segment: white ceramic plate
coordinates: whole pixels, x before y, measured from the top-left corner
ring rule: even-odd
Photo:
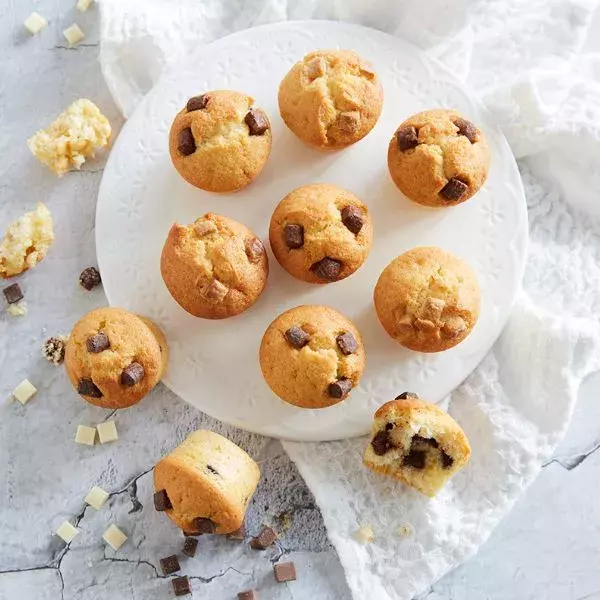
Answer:
[[[212,416],[250,431],[283,438],[310,441],[339,439],[368,433],[375,408],[407,389],[435,402],[444,398],[476,367],[498,336],[508,316],[522,279],[527,239],[526,203],[516,163],[504,138],[487,113],[443,67],[406,42],[377,31],[343,23],[316,21],[282,23],[244,31],[203,47],[166,76],[149,93],[121,132],[106,168],[99,195],[96,225],[97,252],[105,290],[110,303],[153,318],[165,331],[171,348],[170,366],[164,382],[182,398]],[[375,227],[372,253],[360,270],[344,281],[318,287],[296,281],[279,266],[269,249],[270,273],[267,289],[254,307],[238,317],[220,321],[201,320],[184,312],[169,295],[160,275],[159,260],[163,243],[173,221],[188,223],[210,210],[239,220],[255,231],[268,246],[268,225],[273,208],[290,190],[312,182],[329,182],[351,190],[369,206]],[[466,259],[477,271],[483,292],[481,316],[472,334],[455,349],[432,355],[409,352],[390,339],[377,321],[371,293],[382,269],[397,255],[417,245],[437,245]],[[259,372],[258,349],[264,330],[278,314],[298,304],[328,304],[352,319],[363,335],[367,354],[367,367],[362,382],[345,402],[323,410],[304,410],[289,405],[273,395]],[[270,115],[273,131],[273,152],[261,176],[250,186],[235,195],[212,195],[188,185],[172,167],[168,151],[168,132],[174,116],[190,96],[213,89],[233,88],[250,94]],[[384,87],[385,103],[378,125],[365,139],[343,152],[324,154],[304,146],[286,129],[277,111],[277,85],[291,66],[310,50],[334,47],[353,49],[375,65]],[[485,131],[491,148],[492,164],[487,184],[472,200],[453,208],[438,210],[417,206],[401,196],[388,175],[386,155],[389,140],[399,123],[412,113],[434,107],[456,107]]]

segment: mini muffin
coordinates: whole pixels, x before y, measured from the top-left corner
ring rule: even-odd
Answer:
[[[161,271],[163,279],[171,295],[186,311],[195,316],[208,319],[223,319],[239,314],[255,303],[265,287],[268,274],[268,260],[263,244],[253,232],[241,223],[213,213],[209,213],[187,226],[173,224],[163,248],[161,259]]]
[[[374,291],[374,302],[379,320],[389,335],[405,347],[419,352],[439,352],[455,346],[467,337],[476,323],[480,309],[480,291],[476,275],[467,264],[460,259],[436,247],[417,247],[397,257],[386,267],[380,276]]]
[[[401,124],[390,141],[388,152],[388,165],[391,176],[398,189],[414,202],[431,207],[443,207],[452,206],[466,201],[478,192],[486,180],[489,168],[490,158],[486,137],[477,126],[464,118],[455,110],[435,109],[416,114]]]
[[[156,510],[165,511],[167,515],[186,535],[225,534],[234,532],[242,526],[246,510],[260,478],[260,470],[255,461],[244,451],[228,439],[211,431],[199,430],[192,433],[175,449],[156,464],[154,471],[155,494],[154,499]]]
[[[125,408],[138,403],[161,379],[167,367],[168,359],[168,348],[164,334],[152,321],[121,309],[108,307],[94,310],[83,317],[74,327],[66,345],[64,362],[69,379],[81,397],[91,404],[109,409]]]
[[[286,402],[302,408],[324,408],[338,403],[347,398],[353,388],[357,386],[365,367],[365,352],[361,336],[352,322],[335,310],[326,306],[307,305],[290,309],[275,319],[266,330],[261,343],[259,357],[263,376],[273,392]]]
[[[312,184],[296,189],[281,201],[272,215],[269,234],[271,247],[275,256],[284,269],[296,278],[306,282],[321,284],[344,279],[356,271],[366,259],[370,251],[372,236],[372,224],[368,209],[357,197],[342,188],[326,184]]]
[[[394,400],[383,405],[375,414],[371,441],[364,454],[364,464],[373,471],[398,479],[428,496],[435,496],[451,477],[466,465],[470,457],[471,449],[466,435],[456,421],[436,405],[419,400],[416,394],[405,392]]]
[[[209,92],[189,99],[185,108],[177,114],[171,128],[169,145],[172,162],[182,177],[192,185],[211,192],[232,192],[245,187],[261,172],[269,156],[272,138],[269,120],[264,111],[253,106],[253,99],[247,95],[232,91],[221,90]]]
[[[278,98],[281,116],[291,131],[305,143],[321,150],[339,150],[359,141],[373,129],[381,113],[383,101],[383,91],[378,77],[372,66],[350,50],[320,50],[308,54],[291,68],[280,84]]]

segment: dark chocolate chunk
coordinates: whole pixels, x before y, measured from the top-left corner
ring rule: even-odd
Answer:
[[[187,112],[191,112],[199,110],[206,108],[210,97],[206,94],[202,94],[202,95],[191,97],[186,104],[186,108]]]
[[[191,594],[191,588],[189,580],[187,576],[183,576],[175,578],[171,580],[175,596],[182,596],[186,595]]]
[[[346,398],[352,388],[352,381],[346,377],[342,377],[333,383],[329,384],[328,388],[328,392],[331,397],[341,399]]]
[[[281,563],[274,565],[274,576],[277,582],[281,583],[289,581],[293,581],[297,579],[296,573],[295,566],[293,562],[289,562],[285,563]]]
[[[284,334],[286,341],[293,347],[297,349],[301,349],[309,342],[310,338],[309,334],[300,327],[301,326],[294,325],[287,330]]]
[[[330,281],[334,281],[339,277],[342,267],[342,262],[326,257],[311,266],[311,269],[319,278]]]
[[[259,534],[250,541],[250,548],[257,550],[264,550],[273,545],[277,538],[277,534],[272,528],[264,525]]]
[[[190,557],[194,557],[195,556],[198,544],[198,539],[191,537],[186,537],[184,543],[182,551],[183,554]]]
[[[357,351],[358,347],[358,343],[354,337],[349,331],[345,333],[341,334],[336,337],[336,343],[343,355],[348,355],[352,354]]]
[[[455,460],[444,451],[442,449],[441,453],[442,463],[443,468],[449,468],[453,465],[454,461]]]
[[[249,130],[249,135],[253,136],[256,135],[263,135],[269,128],[269,123],[265,115],[261,110],[255,109],[250,109],[246,115],[245,122],[248,126]]]
[[[178,571],[181,569],[177,555],[172,555],[159,560],[164,575],[169,575]],[[193,539],[192,537],[188,539]]]
[[[392,430],[394,428],[394,424],[388,422],[386,425],[385,429],[388,431]]]
[[[288,248],[292,249],[296,249],[301,248],[304,244],[304,229],[302,225],[292,224],[287,224],[284,228],[284,232],[285,242]]]
[[[258,596],[257,596],[255,591],[253,590],[249,590],[247,591],[241,592],[237,594],[237,596],[238,600],[258,600]]]
[[[399,149],[402,151],[406,151],[416,147],[419,144],[418,139],[418,133],[415,127],[408,126],[400,129],[396,132],[396,136]]]
[[[178,144],[178,150],[182,155],[187,156],[193,154],[196,150],[196,145],[194,137],[190,127],[189,127],[182,130],[179,135]]]
[[[247,240],[245,244],[245,251],[248,258],[251,263],[257,263],[261,259],[264,254],[264,247],[261,241],[257,238],[252,238]]]
[[[394,447],[386,425],[386,430],[379,431],[374,437],[371,442],[372,449],[376,455],[381,456],[387,453],[390,449]]]
[[[451,178],[448,182],[442,189],[440,193],[444,198],[451,201],[460,199],[468,190],[468,185],[459,179],[455,178]]]
[[[426,460],[426,455],[425,451],[411,449],[409,453],[404,459],[404,465],[411,466],[417,469],[424,469]]]
[[[459,130],[458,134],[465,136],[472,144],[477,142],[479,138],[477,129],[475,125],[469,121],[461,118],[458,118],[453,121]]]
[[[99,271],[94,267],[88,267],[82,271],[79,278],[79,282],[82,287],[88,291],[90,291],[96,287],[101,283],[101,277]]]
[[[170,509],[172,509],[172,505],[170,500],[165,489],[157,491],[154,495],[154,505],[156,511],[164,511]]]
[[[62,363],[64,359],[66,346],[65,339],[61,337],[51,337],[44,343],[43,352],[44,357],[55,365],[58,365]]]
[[[394,399],[396,400],[417,399],[419,399],[419,397],[416,393],[408,392],[403,392]]]
[[[414,443],[424,443],[429,445],[435,448],[439,447],[438,441],[433,438],[425,438],[421,436],[417,435],[415,435],[412,439],[411,444]]]
[[[238,529],[233,532],[229,533],[228,536],[230,539],[237,540],[244,540],[246,536],[246,529],[244,524],[242,524]]]
[[[100,390],[94,383],[91,378],[84,378],[79,381],[77,390],[80,395],[86,396],[94,398],[99,398],[103,396],[102,392]]]
[[[207,468],[209,471],[215,475],[220,475],[218,471],[212,465],[208,464],[207,463]]]
[[[8,304],[13,304],[22,300],[24,296],[20,287],[18,283],[14,283],[4,289],[3,292],[5,297]]]
[[[121,383],[127,387],[131,387],[135,385],[141,381],[144,377],[145,373],[143,366],[137,362],[133,362],[127,367],[123,371],[121,375]]]
[[[108,336],[101,332],[91,336],[87,339],[86,343],[87,351],[90,353],[100,353],[109,348],[110,346],[110,342]]]
[[[202,517],[198,517],[193,520],[192,528],[193,526],[194,535],[213,534],[216,529],[216,525],[211,519]]]
[[[348,205],[341,211],[342,221],[348,230],[355,234],[359,233],[364,223],[364,220],[362,212],[357,206]]]

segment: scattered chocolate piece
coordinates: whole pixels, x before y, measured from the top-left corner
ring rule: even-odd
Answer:
[[[210,97],[206,94],[202,94],[202,95],[191,97],[186,104],[186,108],[187,112],[191,112],[199,110],[206,108]]]
[[[417,399],[419,399],[419,397],[416,393],[410,392],[403,392],[394,399],[396,400]]]
[[[328,385],[328,392],[331,397],[341,399],[345,398],[348,395],[352,388],[352,383],[350,379],[343,377],[337,381]]]
[[[79,380],[77,392],[81,395],[95,398],[99,398],[103,396],[102,392],[100,390],[94,383],[91,378],[84,378]]]
[[[287,224],[284,228],[284,232],[285,242],[289,249],[296,249],[301,248],[304,244],[304,229],[302,225],[292,224]]]
[[[424,469],[426,460],[426,455],[425,451],[415,450],[411,450],[408,455],[404,459],[404,465],[411,466],[417,469]]]
[[[451,201],[460,199],[468,190],[468,185],[459,179],[455,178],[451,178],[448,182],[442,189],[440,193],[444,198]]]
[[[395,423],[388,422],[385,427],[386,430],[389,431],[393,429],[395,425],[393,424]]]
[[[239,529],[235,531],[228,534],[228,538],[235,540],[239,540],[243,541],[245,539],[246,535],[246,529],[244,524],[242,524]]]
[[[177,555],[172,555],[159,560],[164,575],[169,575],[175,573],[181,569]]]
[[[285,563],[281,563],[274,565],[274,575],[277,582],[281,583],[289,581],[293,581],[297,579],[296,573],[295,566],[293,562],[289,562]]]
[[[246,241],[245,246],[245,251],[248,258],[251,263],[257,263],[261,259],[264,254],[264,247],[261,241],[257,238],[253,238]]]
[[[191,537],[186,537],[184,543],[183,550],[182,548],[182,553],[187,556],[192,558],[195,556],[198,544],[198,539]]]
[[[385,454],[394,447],[386,425],[386,430],[379,431],[374,437],[371,442],[371,445],[375,454],[379,456],[383,456]]]
[[[14,283],[3,289],[4,295],[8,304],[13,304],[18,302],[24,298],[22,291],[18,283]]]
[[[347,227],[348,230],[355,234],[355,235],[359,233],[362,228],[364,221],[362,212],[357,206],[349,205],[344,208],[341,212],[342,220],[343,224]]]
[[[60,336],[48,338],[44,344],[42,350],[43,356],[50,362],[57,366],[63,362],[65,354],[66,338]]]
[[[354,337],[349,331],[345,333],[341,334],[336,337],[336,342],[340,350],[344,355],[348,355],[352,354],[357,351],[358,347],[358,343]]]
[[[238,600],[258,600],[258,596],[254,590],[250,590],[242,592],[241,592],[237,594]]]
[[[398,146],[401,151],[406,151],[415,148],[419,144],[418,139],[418,133],[415,127],[407,126],[397,131],[396,135]]]
[[[301,349],[308,343],[310,339],[310,335],[299,326],[294,325],[285,332],[284,336],[287,342],[293,347],[297,349]]]
[[[178,150],[182,155],[187,156],[193,154],[196,150],[196,144],[191,128],[188,127],[182,130],[179,135],[178,144]]]
[[[89,337],[86,342],[87,351],[90,353],[100,353],[109,348],[110,346],[110,342],[108,336],[101,332]]]
[[[250,541],[250,548],[257,550],[264,550],[271,546],[276,540],[278,536],[276,532],[272,528],[264,525],[260,533]]]
[[[175,596],[182,596],[186,595],[191,594],[191,588],[189,580],[187,576],[183,576],[175,578],[171,579]]]
[[[249,135],[253,136],[256,135],[262,135],[269,129],[269,125],[268,121],[266,117],[262,111],[257,109],[250,109],[246,115],[245,122],[249,128]]]
[[[326,257],[311,266],[311,270],[320,278],[325,280],[334,281],[338,278],[342,268],[342,262]]]
[[[101,283],[101,277],[99,271],[94,267],[88,267],[82,271],[79,278],[79,282],[81,286],[88,291],[90,291],[96,287]]]
[[[425,438],[421,436],[417,435],[415,435],[412,439],[411,444],[414,443],[424,443],[431,446],[435,448],[436,448],[440,447],[436,439],[432,438]]]
[[[203,517],[198,517],[193,520],[194,535],[213,534],[216,529],[216,525],[211,519]]]
[[[122,371],[121,377],[121,384],[128,387],[132,387],[138,383],[143,379],[145,374],[144,368],[140,363],[134,362],[127,367]]]
[[[469,121],[462,118],[458,118],[453,121],[459,130],[459,134],[464,136],[473,144],[477,142],[479,138],[477,129],[475,125]]]
[[[442,449],[441,453],[442,463],[443,468],[449,468],[453,465],[454,459],[450,456],[444,451]]]
[[[170,500],[165,489],[163,489],[156,492],[153,497],[155,510],[161,512],[170,509],[172,509],[172,505]]]

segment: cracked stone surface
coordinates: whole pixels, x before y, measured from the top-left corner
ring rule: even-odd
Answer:
[[[182,572],[190,576],[195,598],[234,599],[240,590],[259,588],[261,600],[350,600],[339,559],[329,542],[314,498],[277,442],[227,427],[192,409],[161,385],[136,408],[115,412],[92,407],[75,396],[63,371],[41,358],[41,343],[53,334],[67,333],[82,314],[106,302],[101,290],[87,294],[76,285],[82,268],[95,264],[94,211],[104,158],[88,162],[82,171],[57,179],[31,157],[24,141],[78,97],[88,97],[99,105],[118,131],[122,123],[101,76],[97,60],[97,6],[84,15],[76,12],[74,0],[39,0],[35,3],[0,2],[0,51],[3,59],[0,83],[0,229],[41,200],[48,205],[56,221],[57,239],[45,262],[19,279],[30,307],[25,319],[12,318],[0,309],[0,400],[27,376],[40,390],[28,405],[0,404],[0,600],[154,600],[173,597],[169,580],[160,571],[159,558],[181,551],[183,535],[152,507],[152,466],[195,428],[207,427],[224,434],[249,451],[261,465],[262,479],[247,516],[249,535],[257,532],[263,522],[271,525],[282,535],[275,547],[263,552],[252,551],[245,543],[209,536],[201,537],[196,558],[181,557]],[[600,451],[600,380],[600,376],[586,382],[567,438],[534,485],[476,557],[437,583],[421,597],[430,600],[467,598],[471,600],[527,598],[561,600],[600,599],[597,550],[600,545]],[[118,442],[90,447],[72,442],[77,424],[91,425],[114,417],[120,434]],[[299,578],[295,583],[276,584],[271,567],[279,558],[296,562]],[[50,25],[36,37],[28,36],[21,24],[34,8],[48,19]],[[114,522],[128,535],[128,541],[116,552],[105,545],[100,536]],[[83,498],[94,484],[110,491],[110,499],[99,512],[84,505]],[[61,31],[75,20],[86,33],[85,42],[74,49],[65,47]],[[67,518],[81,530],[68,548],[52,532]]]

